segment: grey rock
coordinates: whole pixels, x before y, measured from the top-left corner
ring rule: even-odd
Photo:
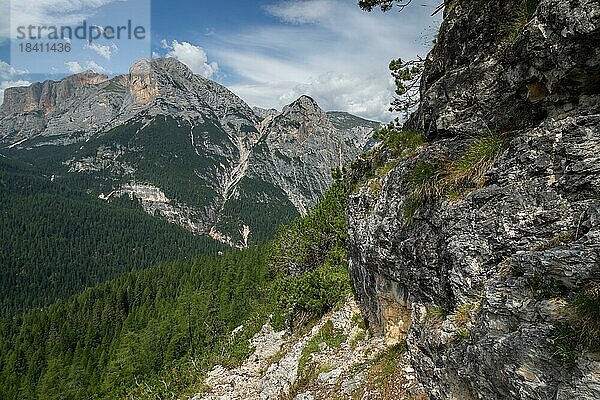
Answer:
[[[520,1],[495,2],[483,1],[459,2],[446,15],[435,47],[428,57],[421,89],[422,103],[405,127],[423,131],[431,143],[417,150],[417,156],[401,161],[383,180],[382,191],[375,196],[365,187],[351,197],[348,207],[350,270],[360,303],[373,329],[383,335],[394,322],[389,320],[390,299],[410,316],[410,326],[406,331],[412,367],[432,399],[600,399],[600,357],[585,350],[579,353],[574,369],[566,368],[553,353],[554,328],[564,319],[563,311],[584,283],[600,279],[600,168],[600,86],[600,6],[597,1],[541,0],[532,20],[512,39],[506,39],[511,19],[520,6]],[[407,176],[418,159],[454,159],[474,138],[502,132],[510,137],[510,145],[487,173],[487,184],[458,201],[441,200],[424,204],[410,221],[403,215],[408,196]],[[451,313],[440,322],[432,322],[428,311],[438,307]],[[570,232],[574,240],[548,245],[563,232]]]

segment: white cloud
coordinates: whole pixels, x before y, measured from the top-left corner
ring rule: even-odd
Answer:
[[[343,110],[355,114],[369,116],[380,119],[387,116],[387,108],[394,91],[391,85],[382,85],[378,76],[364,77],[350,74],[329,72],[313,79],[308,83],[298,85],[286,93],[280,98],[283,103],[290,103],[303,94],[307,94],[314,98],[325,110]]]
[[[92,71],[99,74],[105,74],[110,73],[105,68],[99,65],[93,61],[88,61],[83,67],[79,62],[75,61],[70,61],[65,63],[66,66],[69,72],[73,74],[77,74],[86,71]]]
[[[70,62],[66,62],[65,64],[69,72],[70,72],[73,74],[75,74],[83,72],[84,69],[83,68],[78,62],[74,61],[68,61]]]
[[[28,73],[25,71],[21,71],[16,69],[12,66],[4,61],[0,60],[0,79],[5,80],[11,79],[12,78],[18,75],[22,75]]]
[[[367,13],[360,10],[355,1],[345,0],[300,0],[296,1],[281,1],[264,7],[267,13],[274,17],[274,22],[268,25],[250,27],[236,32],[216,33],[217,40],[209,40],[205,46],[208,52],[218,60],[225,75],[225,84],[252,105],[280,108],[302,94],[308,94],[315,98],[323,108],[348,111],[367,118],[385,121],[392,119],[392,114],[388,110],[393,97],[393,86],[390,82],[389,61],[395,58],[411,59],[419,55],[424,56],[431,46],[431,41],[439,23],[429,16],[438,4],[439,0],[423,0],[401,13],[394,12],[384,13],[379,12]]]
[[[10,33],[8,29],[12,25],[14,30],[18,26],[27,26],[31,25],[40,26],[44,26],[62,24],[77,24],[92,15],[96,9],[111,3],[122,0],[46,0],[24,1],[13,1],[4,6],[10,8],[10,17],[11,25],[0,27],[0,38],[6,39]],[[3,2],[9,3],[6,0],[1,1]]]
[[[19,77],[27,73],[25,71],[21,71],[16,69],[12,66],[4,61],[0,60],[0,104],[2,104],[4,100],[4,92],[6,88],[12,87],[23,86],[27,86],[32,83]]]
[[[31,82],[24,80],[17,80],[15,81],[1,81],[0,84],[0,105],[3,103],[4,99],[4,93],[6,89],[12,87],[27,86],[31,85]]]
[[[101,45],[91,42],[93,43],[86,43],[85,47],[83,48],[88,49],[89,49],[95,52],[100,56],[110,61],[111,58],[113,53],[118,51],[118,47],[117,45],[113,43],[109,46],[110,45]]]
[[[266,11],[284,21],[297,24],[314,23],[318,23],[325,17],[335,10],[336,5],[334,1],[324,0],[318,1],[286,1],[276,4],[267,5],[264,7]]]
[[[206,52],[202,47],[196,46],[188,42],[178,42],[177,40],[173,40],[170,45],[164,39],[161,43],[163,48],[169,50],[166,54],[166,57],[173,57],[189,67],[195,74],[199,74],[206,78],[212,78],[219,70],[219,65],[215,62],[208,62],[208,58]]]

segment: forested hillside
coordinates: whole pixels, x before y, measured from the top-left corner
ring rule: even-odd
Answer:
[[[27,164],[0,156],[0,263],[3,267],[0,273],[0,317],[9,317],[32,308],[48,305],[58,299],[62,299],[79,292],[86,287],[92,286],[129,271],[148,267],[161,261],[190,259],[209,252],[215,253],[224,247],[210,239],[197,237],[182,228],[146,214],[139,205],[126,199],[119,199],[108,204],[70,186],[54,182]]]
[[[0,326],[0,397],[4,399],[162,398],[194,393],[200,390],[203,375],[213,364],[235,365],[249,354],[248,341],[270,317],[274,325],[281,328],[286,325],[298,328],[297,321],[313,321],[344,299],[350,287],[343,244],[346,233],[343,210],[347,196],[347,185],[339,181],[309,215],[279,230],[274,241],[263,246],[240,251],[233,251],[221,256],[203,256],[194,260],[159,264],[152,268],[127,274],[44,309],[32,311]],[[304,275],[293,277],[288,274],[291,267],[305,271]],[[242,328],[233,336],[231,331],[242,324]]]

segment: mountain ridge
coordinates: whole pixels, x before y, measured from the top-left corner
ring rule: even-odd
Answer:
[[[330,170],[345,164],[365,150],[372,133],[380,124],[347,114],[350,124],[334,125],[340,115],[325,113],[311,97],[302,96],[279,111],[267,110],[258,114],[245,102],[224,86],[195,74],[186,66],[174,58],[136,61],[128,74],[114,77],[86,72],[55,81],[47,81],[26,87],[6,89],[4,102],[0,108],[0,149],[9,155],[33,162],[58,179],[74,180],[83,185],[94,195],[107,201],[125,195],[142,202],[144,209],[151,214],[157,214],[198,234],[207,234],[236,248],[267,240],[277,225],[303,214],[313,205],[331,183]],[[267,201],[275,212],[270,218],[262,208]]]

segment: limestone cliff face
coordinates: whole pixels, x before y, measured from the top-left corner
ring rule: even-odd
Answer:
[[[589,285],[598,285],[600,274],[600,3],[590,0],[543,0],[537,2],[472,0],[450,2],[435,46],[428,57],[421,87],[422,104],[404,128],[421,131],[429,141],[381,178],[381,191],[375,195],[366,185],[352,196],[348,207],[350,270],[361,305],[376,332],[393,335],[399,331],[408,337],[411,362],[432,399],[600,399],[600,356],[588,347],[569,342],[574,358],[569,366],[559,356],[560,327],[569,321],[570,305]],[[410,197],[410,173],[423,160],[455,160],[478,137],[501,135],[507,139],[507,147],[486,173],[484,185],[459,198],[446,196],[423,204],[410,219],[405,216]]]
[[[8,88],[5,92],[5,98],[0,110],[0,141],[10,141],[11,144],[26,140],[44,132],[50,137],[62,136],[58,141],[69,141],[66,137],[84,130],[89,130],[112,117],[112,112],[105,112],[106,102],[94,95],[97,91],[96,86],[108,81],[108,77],[90,72],[83,72],[66,78],[60,81],[46,81],[42,83],[36,83],[28,87]],[[82,103],[75,100],[87,96],[94,97],[93,101],[94,107],[88,107],[88,102]]]

